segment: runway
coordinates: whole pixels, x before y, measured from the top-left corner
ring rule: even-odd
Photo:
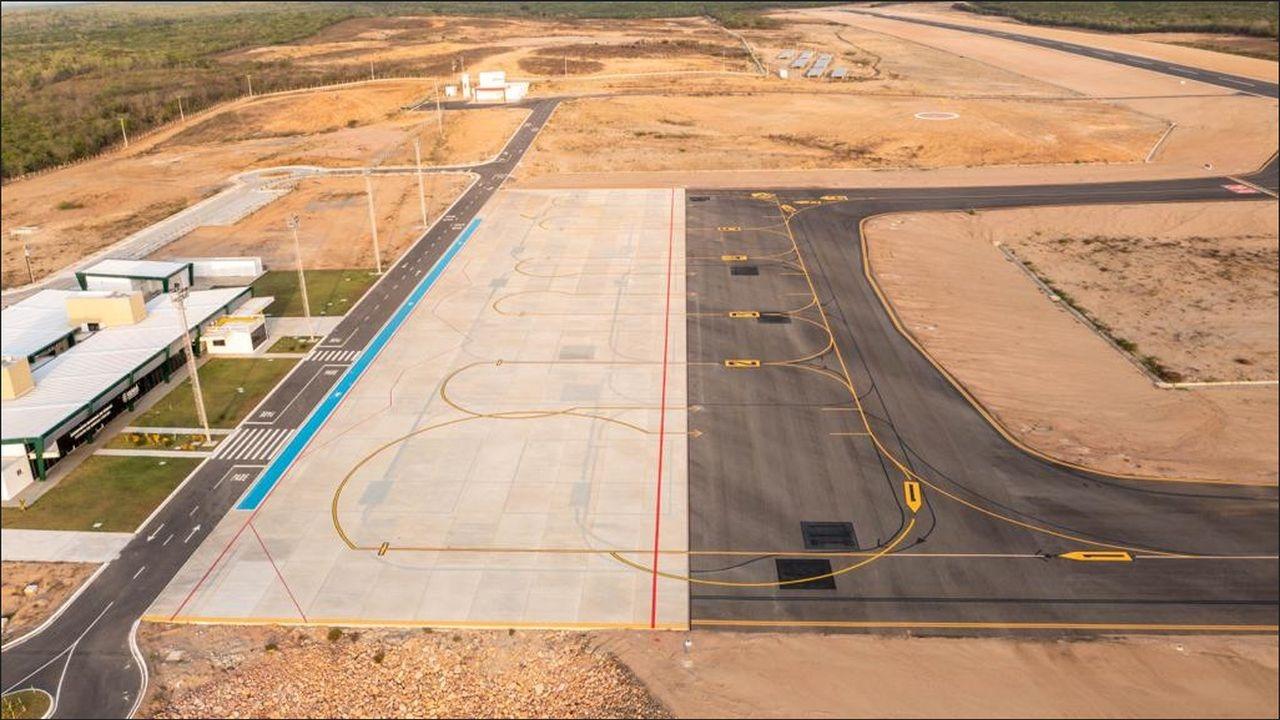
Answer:
[[[870,629],[952,634],[973,632],[1274,631],[1277,623],[1277,491],[1272,488],[1124,480],[1064,467],[1012,446],[898,329],[863,271],[859,221],[884,212],[1039,205],[1260,198],[1235,194],[1228,178],[1165,182],[1006,188],[688,192],[688,310],[690,426],[703,433],[690,447],[691,625],[696,627]],[[1275,161],[1249,181],[1275,188]]]

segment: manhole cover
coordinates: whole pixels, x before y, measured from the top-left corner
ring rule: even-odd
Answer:
[[[846,522],[824,522],[802,521],[801,526],[805,549],[811,550],[858,549],[852,523]]]
[[[795,582],[781,586],[781,589],[796,590],[836,590],[835,578],[830,576],[832,569],[830,561],[825,559],[786,559],[780,558],[775,561],[779,582],[785,582],[815,578],[804,582]]]
[[[924,120],[940,121],[947,120],[953,120],[959,118],[959,114],[951,112],[927,111],[914,114],[915,119]]]
[[[760,324],[788,324],[792,322],[792,317],[783,313],[776,313],[762,312],[757,319]]]

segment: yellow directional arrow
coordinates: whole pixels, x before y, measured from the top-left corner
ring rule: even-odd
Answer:
[[[833,202],[844,201],[849,198],[845,195],[825,195],[821,197],[821,200],[828,202]]]
[[[736,262],[745,261],[748,259],[746,255],[727,254],[721,256],[721,260],[725,262]]]
[[[761,314],[757,311],[730,311],[727,315],[731,318],[746,319],[759,318]]]
[[[779,207],[783,212],[789,215],[796,213],[796,208],[788,204],[784,204]]]
[[[904,481],[904,496],[907,505],[913,513],[918,512],[922,505],[922,496],[920,486],[917,481]]]
[[[1132,562],[1132,557],[1128,552],[1122,551],[1071,551],[1073,552],[1062,553],[1058,557],[1070,560],[1084,562]]]

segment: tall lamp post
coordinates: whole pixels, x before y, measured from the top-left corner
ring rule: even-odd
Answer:
[[[10,234],[21,239],[24,260],[31,284],[35,282],[35,278],[29,250],[26,238],[36,233],[40,229],[36,226],[23,226],[11,229]]]
[[[414,142],[416,169],[420,203],[420,208],[424,230],[428,227],[428,218],[427,205],[425,199],[424,180],[422,170],[420,151],[420,140],[415,136]]]
[[[295,214],[288,217],[286,222],[287,226],[292,232],[293,241],[295,246],[295,251],[299,282],[304,306],[304,312],[311,335],[310,339],[314,340],[318,337],[315,328],[310,311],[308,291],[305,282],[305,277],[298,231],[300,223],[299,216]]]
[[[381,261],[373,191],[371,182],[370,171],[366,168],[363,172],[368,200],[369,214],[376,271],[378,275],[382,274],[382,265]]]
[[[194,399],[198,417],[205,437],[205,446],[213,445],[203,398],[199,377],[189,330],[189,326],[185,306],[185,302],[189,295],[189,289],[184,286],[170,293],[172,301],[178,308],[184,342],[184,350],[187,360],[187,367],[192,383]]]

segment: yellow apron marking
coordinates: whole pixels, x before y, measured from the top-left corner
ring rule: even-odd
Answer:
[[[753,199],[762,200],[772,200],[776,197],[773,193],[765,192],[754,192],[750,195]]]
[[[830,202],[847,201],[848,197],[845,195],[825,195],[821,197],[821,201]]]
[[[719,226],[717,231],[724,232],[740,232],[742,227],[738,226]]]
[[[783,212],[789,215],[796,213],[796,208],[793,206],[788,204],[784,204],[779,207]]]
[[[385,555],[389,548],[389,542],[383,542],[379,547],[377,551],[377,556],[381,557]]]
[[[725,359],[724,362],[725,367],[730,368],[756,368],[760,367],[760,361],[757,359]]]
[[[730,311],[727,315],[731,318],[749,319],[754,318],[759,318],[761,314],[757,311]]]
[[[1064,559],[1083,562],[1132,562],[1132,557],[1127,551],[1074,551],[1063,553],[1058,556]]]
[[[745,255],[727,254],[721,256],[721,260],[725,262],[738,262],[745,261],[749,258]]]
[[[919,483],[915,481],[904,481],[904,496],[907,505],[913,513],[918,512],[922,505],[922,495]]]
[[[802,200],[797,200],[793,201],[795,205],[816,205],[821,204],[821,200],[807,199]]]

